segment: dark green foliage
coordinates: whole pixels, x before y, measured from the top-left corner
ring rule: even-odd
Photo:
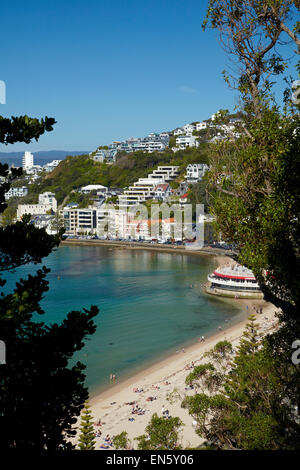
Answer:
[[[92,417],[90,412],[90,408],[87,401],[81,415],[81,419],[80,434],[78,442],[78,448],[81,450],[95,450],[95,442],[96,444],[94,428],[92,421]]]
[[[48,235],[45,229],[38,229],[32,224],[30,224],[30,216],[26,214],[20,222],[0,228],[0,271],[15,268],[23,264],[32,263],[36,264],[41,262],[42,258],[49,255],[52,250],[59,245],[61,239],[64,232],[62,229],[57,235],[53,236]]]
[[[28,144],[34,139],[38,141],[39,137],[46,132],[53,131],[53,126],[56,122],[54,118],[48,118],[47,116],[43,119],[39,120],[35,118],[31,118],[26,115],[22,116],[9,118],[4,118],[0,115],[0,142],[6,144],[12,144],[18,142],[24,142]]]
[[[195,221],[196,213],[196,204],[203,204],[205,213],[209,213],[209,209],[211,198],[207,189],[208,185],[208,179],[205,175],[200,182],[190,185],[188,192],[188,203],[192,204],[193,212],[193,218]]]
[[[243,449],[247,450],[272,449],[299,449],[299,439],[300,425],[294,419],[293,410],[297,402],[297,395],[289,393],[289,399],[287,400],[286,378],[289,377],[299,383],[299,369],[289,361],[279,360],[266,341],[262,344],[258,343],[259,336],[254,318],[250,317],[235,358],[215,393],[203,393],[185,398],[182,404],[197,421],[197,433],[217,449]],[[214,374],[214,368],[204,364],[202,368],[202,377],[205,373]],[[198,370],[196,380],[201,375]]]
[[[38,451],[47,450],[70,449],[74,447],[68,440],[75,434],[74,426],[88,396],[88,392],[84,384],[84,365],[80,362],[70,365],[74,353],[83,348],[86,337],[95,331],[94,317],[98,314],[98,307],[70,312],[60,325],[56,324],[48,325],[33,320],[33,315],[45,313],[39,304],[49,287],[46,276],[49,271],[45,266],[25,279],[20,279],[12,293],[0,292],[0,337],[6,346],[6,364],[0,365],[0,445],[2,449],[34,450]],[[29,217],[25,216],[21,222],[0,229],[0,271],[15,269],[26,263],[40,263],[59,243],[62,238],[62,231],[54,237],[47,234],[44,229],[39,230],[29,223]],[[44,132],[52,129],[53,118],[40,121],[27,118],[12,118],[11,124],[6,120],[0,119],[0,135],[3,142],[29,141],[33,138],[37,139]],[[9,177],[7,165],[0,165],[0,175],[6,179],[0,186],[0,213],[5,209],[4,194],[14,179],[21,174],[21,170],[13,170]],[[0,286],[5,287],[5,280],[0,277]]]

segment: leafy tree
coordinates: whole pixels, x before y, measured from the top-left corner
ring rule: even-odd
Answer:
[[[128,437],[128,435],[126,431],[124,431],[119,434],[113,437],[113,444],[116,449],[120,449],[127,450],[131,448],[132,446],[132,445]]]
[[[15,448],[20,449],[45,450],[70,449],[74,447],[68,440],[76,433],[74,425],[89,394],[84,384],[84,365],[80,362],[70,365],[73,354],[84,346],[83,340],[95,331],[93,319],[98,313],[97,307],[93,306],[88,310],[70,312],[60,325],[56,324],[48,325],[41,321],[33,320],[33,315],[38,316],[44,313],[40,303],[48,288],[46,277],[49,270],[44,266],[35,273],[19,280],[11,293],[1,292],[0,299],[0,325],[1,339],[6,344],[7,361],[0,369],[0,444],[3,449]],[[24,216],[22,220],[14,224],[0,228],[0,271],[17,270],[21,266],[28,263],[37,264],[60,244],[63,234],[63,230],[54,236],[48,235],[44,229],[38,229],[30,223],[29,216]],[[0,120],[0,139],[3,143],[30,142],[33,138],[38,139],[43,132],[51,130],[55,119],[49,118],[40,121],[26,117]],[[9,173],[7,165],[0,165],[0,174],[5,180],[0,186],[0,213],[6,208],[5,195],[14,179],[21,175],[22,169],[12,169]],[[1,276],[0,283],[2,289],[5,285],[6,281]]]
[[[82,412],[81,419],[81,425],[80,429],[81,433],[78,440],[79,443],[77,447],[81,450],[95,450],[95,445],[96,441],[95,438],[95,434],[92,421],[92,417],[90,411],[90,407],[87,401]]]
[[[176,450],[182,448],[178,442],[179,436],[179,430],[183,424],[178,417],[172,417],[168,419],[162,418],[155,413],[152,417],[150,422],[145,430],[145,434],[135,438],[138,442],[138,450]]]
[[[208,441],[206,443],[217,449],[244,449],[249,450],[270,449],[294,449],[299,448],[299,423],[295,422],[292,412],[295,402],[286,401],[286,391],[282,379],[284,368],[281,362],[274,357],[266,342],[262,344],[258,343],[259,336],[255,318],[251,316],[231,367],[224,376],[222,381],[217,390],[211,390],[208,386],[206,392],[187,397],[182,401],[182,406],[187,408],[197,422],[197,433]],[[214,372],[213,366],[205,365],[202,369],[202,377],[206,371]],[[293,366],[290,362],[289,372],[292,372]],[[199,379],[199,370],[197,374]]]
[[[299,54],[299,22],[289,28],[294,10],[299,8],[299,2],[288,1],[249,0],[242,2],[235,0],[210,0],[204,27],[208,26],[218,30],[226,52],[236,55],[239,67],[237,77],[229,77],[225,73],[225,79],[238,89],[242,98],[243,122],[238,125],[239,136],[233,135],[219,144],[211,145],[209,182],[211,189],[212,208],[217,220],[216,225],[224,240],[236,244],[238,261],[252,269],[266,298],[281,309],[279,330],[262,342],[258,337],[256,325],[251,319],[234,361],[217,392],[212,395],[205,393],[186,398],[183,403],[198,420],[198,433],[209,441],[215,448],[254,449],[298,449],[300,435],[298,407],[300,394],[299,382],[300,376],[299,366],[291,362],[291,344],[300,334],[299,302],[300,294],[300,283],[299,242],[300,238],[299,209],[300,205],[299,154],[299,116],[295,108],[286,106],[281,113],[272,95],[272,83],[269,77],[275,77],[284,72],[286,64],[275,48],[286,33],[295,43]],[[215,121],[230,118],[224,109]]]
[[[50,118],[46,117],[39,120],[35,118],[31,118],[26,115],[22,116],[9,118],[4,118],[0,115],[0,142],[4,144],[11,144],[19,142],[24,142],[28,144],[34,139],[38,141],[39,137],[46,132],[53,131],[53,126],[56,122],[54,118]]]

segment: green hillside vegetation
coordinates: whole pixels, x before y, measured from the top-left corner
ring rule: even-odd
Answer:
[[[61,162],[53,172],[42,178],[36,183],[29,186],[29,194],[19,202],[22,203],[37,203],[38,199],[38,194],[46,191],[50,191],[55,193],[58,203],[61,204],[66,196],[72,191],[89,184],[101,184],[105,186],[125,188],[141,177],[145,177],[158,166],[163,164],[174,165],[178,165],[182,176],[184,175],[186,167],[189,163],[208,163],[207,156],[208,144],[203,144],[198,148],[193,148],[179,151],[175,153],[170,149],[164,152],[145,153],[141,152],[131,153],[133,154],[120,153],[115,163],[111,165],[95,162],[87,155],[81,155],[67,158]],[[77,200],[75,195],[70,198],[69,202]]]

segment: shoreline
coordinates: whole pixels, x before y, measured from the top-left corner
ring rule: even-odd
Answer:
[[[104,438],[108,434],[111,438],[125,430],[134,447],[137,447],[134,438],[144,433],[145,429],[154,413],[162,416],[161,410],[163,406],[170,410],[170,416],[178,416],[184,424],[180,439],[184,448],[198,446],[201,442],[192,425],[193,419],[185,409],[181,408],[180,401],[173,403],[168,403],[168,395],[176,388],[182,397],[195,392],[187,391],[185,384],[185,379],[188,374],[187,365],[192,363],[197,364],[208,361],[203,357],[204,353],[210,350],[218,342],[226,339],[236,347],[243,333],[250,314],[255,313],[254,308],[263,307],[263,314],[256,314],[256,320],[262,328],[264,333],[272,330],[277,322],[275,318],[275,306],[261,299],[237,299],[220,297],[220,301],[234,305],[240,310],[240,317],[236,323],[223,325],[221,331],[213,331],[205,337],[205,342],[196,341],[187,345],[178,346],[179,350],[167,353],[150,364],[146,364],[139,370],[124,378],[118,383],[118,376],[115,383],[100,391],[95,390],[91,396],[89,402],[93,419],[95,432],[101,430],[102,435],[96,438],[95,449],[105,449],[106,444]],[[146,250],[176,254],[207,256],[213,257],[215,262],[219,264],[226,263],[231,259],[232,251],[218,249],[186,250],[179,246],[169,247],[151,244],[134,242],[123,242],[108,240],[82,240],[77,239],[61,242],[65,245],[104,246],[111,250],[117,249]],[[136,402],[145,412],[141,415],[132,415],[130,403]],[[78,438],[78,434],[72,440],[75,445]],[[155,397],[154,401],[147,401],[148,397]],[[100,420],[102,424],[99,428],[96,423]],[[203,294],[210,296],[204,289]],[[78,430],[79,420],[75,426]],[[134,392],[137,388],[141,392]],[[113,450],[113,446],[108,449]]]
[[[275,315],[276,310],[275,306],[262,300],[240,300],[236,300],[242,306],[248,305],[248,312],[245,312],[245,318],[233,325],[229,325],[220,331],[205,338],[205,342],[197,342],[168,356],[152,365],[145,368],[119,383],[114,384],[108,389],[90,398],[91,413],[96,424],[100,418],[102,423],[101,428],[94,427],[101,430],[103,436],[96,438],[96,450],[104,443],[104,438],[108,433],[111,437],[125,430],[132,442],[135,437],[144,433],[145,429],[155,411],[160,417],[162,406],[169,408],[171,416],[179,416],[185,425],[181,436],[182,444],[186,447],[199,445],[201,439],[196,434],[192,425],[193,420],[186,410],[181,408],[180,402],[169,403],[166,396],[176,388],[182,396],[191,393],[185,390],[185,378],[189,373],[186,369],[187,365],[193,363],[197,365],[205,360],[202,355],[212,348],[219,341],[228,340],[236,347],[244,331],[249,315],[253,313],[253,306],[262,306],[263,314],[256,314],[256,320],[264,334],[273,330],[277,322]],[[132,416],[130,406],[125,403],[137,402],[145,411],[144,415],[134,415],[134,421],[128,421]],[[148,396],[156,396],[154,401],[146,401]],[[142,393],[136,393],[133,389],[142,389]]]
[[[196,250],[183,248],[182,246],[169,246],[157,244],[153,244],[145,242],[128,242],[112,240],[93,240],[73,239],[68,240],[63,240],[60,245],[95,246],[105,246],[114,249],[146,250],[150,250],[158,252],[163,252],[176,254],[180,254],[200,256],[212,256],[217,257],[232,258],[233,253],[232,251],[218,248],[209,248],[207,247]]]

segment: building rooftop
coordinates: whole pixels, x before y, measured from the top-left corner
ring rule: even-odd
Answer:
[[[255,276],[251,270],[243,266],[238,264],[233,263],[231,264],[218,267],[214,272],[214,274],[220,277],[229,278],[248,279],[255,280]]]

